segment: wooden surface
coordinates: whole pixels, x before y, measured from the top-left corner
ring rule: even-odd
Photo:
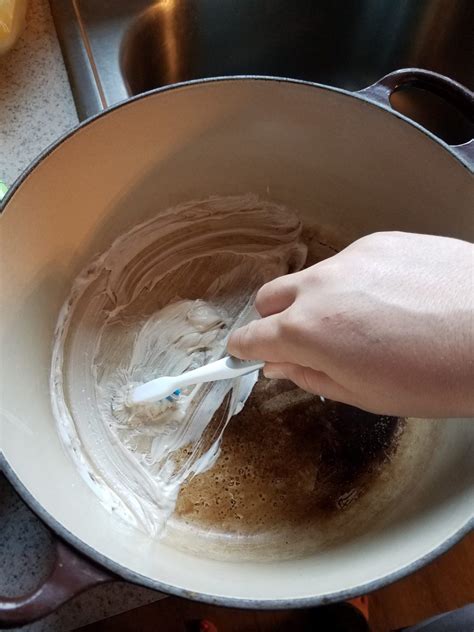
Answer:
[[[446,554],[418,572],[381,590],[372,593],[369,598],[369,619],[373,632],[386,632],[415,623],[439,613],[460,607],[474,601],[474,534],[473,532]],[[82,632],[186,632],[189,628],[186,624],[193,620],[207,618],[216,624],[219,632],[294,632],[312,630],[310,623],[310,613],[303,611],[259,612],[223,609],[172,597],[82,628]]]
[[[419,571],[404,579],[371,594],[369,599],[371,624],[376,632],[383,632],[394,628],[413,624],[431,616],[474,602],[474,533],[471,533],[447,553]]]

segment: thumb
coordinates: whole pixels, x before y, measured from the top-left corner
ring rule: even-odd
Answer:
[[[275,314],[262,319],[257,319],[238,329],[231,334],[228,341],[227,349],[230,354],[240,359],[259,360],[274,362],[280,362],[284,360],[284,349],[282,354],[281,347],[282,349],[279,321],[279,315]]]
[[[287,363],[274,363],[270,362],[265,364],[263,371],[266,377],[272,379],[288,379],[304,390],[329,399],[340,402],[349,403],[350,395],[348,391],[338,384],[331,378],[323,372],[299,365]]]

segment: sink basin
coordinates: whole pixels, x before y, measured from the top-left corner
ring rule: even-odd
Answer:
[[[340,2],[318,2],[291,0],[256,1],[252,0],[227,0],[223,2],[212,0],[164,0],[151,5],[132,22],[122,44],[121,66],[131,94],[136,94],[155,87],[184,80],[223,75],[262,74],[305,79],[352,89],[361,88],[397,66],[406,65],[411,41],[418,26],[417,14],[422,3],[402,13],[395,2],[381,3],[378,9],[373,2],[345,1],[343,9]]]
[[[474,84],[472,25],[474,21],[474,3],[470,0],[408,0],[397,2],[389,0],[102,0],[50,0],[52,10],[67,66],[79,115],[84,118],[129,97],[157,87],[191,79],[240,74],[254,74],[290,77],[323,83],[352,90],[361,89],[397,67],[417,66],[441,72],[472,88]],[[460,142],[472,130],[464,118],[430,95],[419,95],[416,90],[395,95],[393,106],[409,115],[423,110],[422,121],[451,142]],[[445,132],[447,118],[451,122]]]

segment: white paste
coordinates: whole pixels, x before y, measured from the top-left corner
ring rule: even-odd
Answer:
[[[161,532],[173,510],[179,490],[188,477],[211,467],[219,454],[219,440],[230,417],[240,411],[254,386],[255,375],[196,387],[164,411],[161,406],[130,409],[123,404],[129,387],[165,374],[175,375],[223,356],[229,332],[255,316],[252,306],[256,290],[268,280],[303,267],[307,250],[300,240],[301,224],[296,214],[284,208],[249,195],[190,202],[167,210],[121,236],[77,278],[60,315],[54,343],[51,380],[52,403],[61,438],[87,482],[110,510],[118,512],[124,519],[153,534]],[[222,417],[211,446],[203,450],[199,440],[217,410]],[[186,445],[189,453],[184,463],[177,464],[174,454]]]

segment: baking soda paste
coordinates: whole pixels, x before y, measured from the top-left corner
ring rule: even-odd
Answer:
[[[267,281],[303,267],[307,252],[301,238],[302,225],[296,213],[250,194],[245,196],[217,197],[191,202],[163,211],[116,239],[107,251],[100,255],[79,275],[60,314],[54,341],[51,378],[51,398],[61,439],[85,479],[108,509],[150,534],[161,534],[175,507],[180,487],[191,477],[210,468],[217,459],[222,434],[230,418],[241,410],[255,385],[256,375],[197,386],[182,395],[177,403],[163,410],[161,405],[128,408],[125,395],[128,388],[166,374],[179,374],[224,356],[227,337],[232,330],[255,316],[252,307],[256,291]],[[212,438],[201,439],[212,418]],[[186,445],[186,459],[182,459],[182,450]]]

